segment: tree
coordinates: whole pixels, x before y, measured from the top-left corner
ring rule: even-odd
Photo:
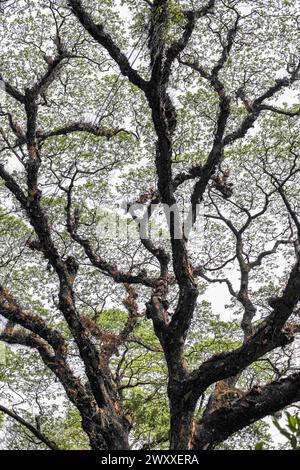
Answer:
[[[168,0],[104,2],[73,0],[3,1],[1,20],[2,51],[0,60],[1,100],[1,289],[0,294],[1,340],[10,345],[2,375],[5,403],[0,405],[8,431],[22,433],[18,446],[57,448],[126,449],[139,447],[204,450],[235,445],[236,433],[266,433],[263,419],[300,400],[300,375],[296,360],[300,291],[299,220],[299,107],[297,100],[299,73],[299,7],[295,2],[280,0],[241,2],[233,0],[179,1]],[[226,287],[226,312],[215,311],[213,302]],[[16,407],[16,392],[28,405]],[[109,213],[116,200],[123,203]]]

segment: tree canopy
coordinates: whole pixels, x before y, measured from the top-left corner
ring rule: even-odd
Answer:
[[[274,448],[270,416],[287,439],[287,444],[298,449],[296,408],[300,398],[299,344],[300,258],[299,172],[300,138],[300,4],[295,0],[7,0],[0,4],[0,347],[0,421],[3,449],[157,449],[190,450]],[[284,408],[288,419],[289,431],[277,419]]]

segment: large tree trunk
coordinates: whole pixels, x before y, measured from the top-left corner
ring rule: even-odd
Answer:
[[[194,428],[193,413],[191,410],[187,410],[183,408],[178,406],[179,407],[172,407],[171,412],[171,418],[170,423],[171,427],[170,432],[170,450],[188,450],[192,448],[193,428]]]
[[[105,426],[104,420],[108,418],[99,415],[92,420],[88,418],[82,419],[82,425],[89,438],[90,444],[92,450],[130,450],[129,441],[129,435],[130,427],[123,417],[110,419],[110,423]],[[95,422],[99,420],[99,423]]]

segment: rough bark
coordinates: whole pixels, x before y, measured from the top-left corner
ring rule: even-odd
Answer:
[[[176,237],[174,216],[169,223],[171,257],[161,248],[157,248],[152,241],[141,239],[142,244],[159,262],[160,276],[150,277],[142,270],[136,274],[125,272],[98,255],[88,237],[80,235],[78,215],[72,208],[73,179],[66,193],[66,226],[70,239],[80,247],[93,267],[109,277],[113,282],[124,284],[127,294],[124,304],[128,312],[128,319],[122,331],[109,337],[97,327],[96,323],[81,316],[78,311],[73,287],[79,267],[74,257],[65,258],[56,246],[46,213],[41,202],[42,192],[38,182],[43,154],[43,143],[46,139],[78,132],[86,132],[109,139],[124,130],[103,128],[89,123],[73,122],[61,127],[44,131],[37,130],[39,108],[38,100],[56,80],[64,66],[68,65],[71,55],[58,44],[57,54],[41,78],[23,93],[7,82],[5,84],[7,94],[21,105],[26,117],[26,131],[19,130],[9,114],[10,127],[17,138],[17,145],[26,148],[28,157],[24,165],[26,176],[26,189],[1,165],[0,176],[15,198],[33,229],[36,239],[28,242],[29,248],[43,254],[55,272],[59,285],[59,309],[67,324],[83,364],[88,383],[84,385],[69,367],[67,341],[59,331],[53,329],[39,316],[33,312],[25,312],[3,285],[0,291],[0,314],[9,321],[0,338],[9,343],[37,349],[43,362],[55,375],[63,386],[69,399],[78,409],[92,449],[128,449],[132,417],[122,408],[120,395],[112,378],[110,360],[115,351],[128,340],[137,323],[138,309],[133,285],[140,285],[151,290],[146,310],[165,357],[169,373],[168,392],[170,411],[170,446],[173,450],[196,449],[206,450],[213,448],[235,432],[299,399],[300,375],[295,373],[279,381],[255,388],[243,394],[234,389],[238,376],[252,363],[274,349],[285,346],[293,341],[296,330],[287,323],[300,299],[300,261],[297,257],[282,295],[273,301],[271,314],[255,328],[252,323],[256,311],[249,292],[249,274],[266,256],[275,253],[280,244],[290,243],[290,239],[277,241],[272,249],[260,253],[254,261],[245,261],[243,249],[243,234],[247,227],[268,208],[270,194],[265,194],[265,207],[253,217],[248,210],[246,224],[239,231],[217,208],[215,218],[224,222],[235,236],[236,252],[233,259],[237,259],[241,275],[240,289],[236,293],[228,279],[211,279],[203,268],[192,265],[187,248],[188,236]],[[277,80],[250,104],[242,90],[239,95],[248,113],[237,128],[228,132],[228,124],[231,113],[232,99],[220,77],[233,48],[241,19],[239,13],[227,32],[220,55],[211,70],[204,70],[198,62],[184,61],[181,55],[189,43],[198,22],[214,13],[215,0],[209,0],[198,10],[182,12],[185,20],[181,37],[168,46],[164,37],[170,13],[168,0],[148,2],[150,19],[148,44],[150,77],[148,81],[134,68],[103,25],[97,25],[80,0],[67,0],[72,12],[86,31],[119,67],[120,73],[143,92],[148,104],[156,137],[155,163],[158,187],[150,197],[179,213],[176,190],[187,181],[193,182],[193,187],[190,195],[193,224],[197,218],[197,207],[203,200],[205,193],[210,196],[210,182],[227,198],[230,188],[215,175],[222,162],[225,149],[245,136],[264,110],[292,117],[298,116],[300,111],[286,112],[269,105],[266,101],[297,80],[300,62],[288,77]],[[170,97],[169,84],[175,62],[190,69],[206,80],[218,99],[217,121],[210,150],[204,163],[174,175],[172,163],[177,117],[176,108]],[[196,307],[198,292],[196,280],[198,275],[208,282],[225,282],[231,294],[243,307],[242,329],[244,333],[244,343],[237,349],[211,357],[193,371],[189,371],[184,356],[186,341]],[[217,384],[202,419],[195,421],[195,410],[200,397],[212,384]],[[298,231],[298,243],[300,234],[298,216],[292,208],[284,191],[284,182],[275,179],[276,187]],[[167,300],[170,286],[176,284],[178,288],[178,300],[175,311],[170,319]],[[51,448],[56,446],[16,415],[16,420],[25,426]],[[217,390],[223,385],[234,390],[225,401],[217,398]],[[96,335],[102,342],[101,352],[93,340]],[[174,272],[169,273],[171,263]]]

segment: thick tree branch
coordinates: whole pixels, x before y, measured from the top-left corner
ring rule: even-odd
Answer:
[[[13,193],[16,198],[20,203],[23,208],[27,206],[26,205],[27,199],[25,194],[14,178],[5,168],[3,164],[0,164],[0,176],[4,182],[6,187]]]
[[[119,129],[115,128],[111,128],[101,127],[89,122],[74,122],[60,128],[48,131],[42,132],[37,132],[37,139],[41,142],[51,137],[66,135],[76,132],[85,132],[93,135],[99,137],[104,137],[108,140],[120,133],[123,132],[127,134],[131,134],[132,133],[122,128]]]

